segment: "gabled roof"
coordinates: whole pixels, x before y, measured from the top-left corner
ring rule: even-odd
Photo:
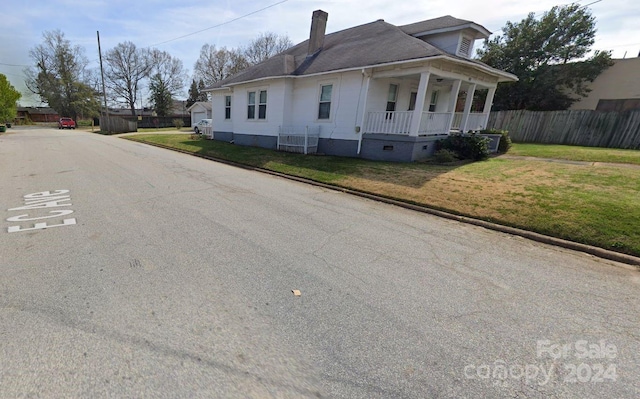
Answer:
[[[401,26],[398,27],[409,35],[417,37],[440,33],[455,31],[470,28],[476,30],[477,32],[475,39],[488,38],[492,33],[481,25],[474,23],[476,22],[456,18],[449,15],[446,16],[418,22]]]
[[[310,75],[342,70],[370,67],[385,64],[415,60],[441,56],[477,65],[502,75],[510,75],[477,61],[455,56],[405,32],[402,28],[388,23],[381,20],[347,29],[326,35],[321,50],[308,56],[308,39],[287,50],[224,80],[220,81],[205,89],[206,91],[218,89],[236,84],[269,78]],[[437,23],[444,25],[447,20],[450,26],[451,20],[446,19]],[[449,17],[456,21],[469,22]]]
[[[200,101],[202,102],[196,102],[190,106],[185,110],[190,111],[197,106],[199,106],[205,109],[206,110],[212,110],[212,107],[210,102],[204,102]]]

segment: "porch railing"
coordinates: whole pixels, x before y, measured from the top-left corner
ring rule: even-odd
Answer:
[[[320,131],[320,126],[279,126],[279,131],[277,143],[277,149],[282,151],[307,154],[316,153],[318,146]]]
[[[420,127],[418,133],[420,135],[427,135],[448,134],[449,130],[449,124],[451,116],[451,112],[423,112],[421,120]]]
[[[365,133],[388,134],[392,134],[409,135],[413,111],[386,111],[384,112],[369,112],[366,125],[365,126]]]
[[[369,112],[364,131],[365,133],[409,135],[413,115],[413,111],[386,111],[384,112]],[[423,112],[418,132],[418,135],[426,135],[447,134],[451,113],[444,112],[440,113],[432,112]]]
[[[209,139],[214,139],[213,126],[204,126],[202,132],[203,137],[205,137]]]
[[[488,117],[488,113],[470,113],[468,117],[467,125],[465,131],[474,130],[481,130],[487,128],[485,123]],[[452,130],[460,130],[462,122],[463,117],[463,113],[459,112],[455,113],[453,122],[452,126]]]

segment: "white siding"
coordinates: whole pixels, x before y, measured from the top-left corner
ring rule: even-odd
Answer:
[[[237,86],[233,88],[232,107],[233,133],[241,134],[261,135],[272,136],[277,136],[278,132],[278,128],[283,122],[284,100],[285,86],[284,79],[280,79],[246,85]],[[266,119],[247,119],[248,95],[249,92],[255,91],[257,100],[259,90],[267,90],[267,96]]]
[[[213,127],[214,131],[229,132],[233,132],[233,114],[235,106],[233,95],[230,91],[214,91],[211,96],[212,111]],[[232,116],[231,120],[225,120],[225,96],[230,95],[232,96],[232,105],[231,103]]]
[[[358,136],[355,129],[360,123],[359,119],[364,100],[361,96],[361,92],[365,78],[359,70],[337,74],[331,74],[294,80],[292,115],[291,124],[297,126],[320,126],[320,134],[322,138],[357,140]],[[331,100],[330,118],[326,120],[318,120],[318,114],[319,100],[321,85],[333,84]]]

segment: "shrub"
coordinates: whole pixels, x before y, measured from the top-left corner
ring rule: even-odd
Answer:
[[[176,129],[180,130],[184,125],[184,121],[181,119],[173,119],[172,123],[176,128]]]
[[[434,153],[434,159],[436,163],[449,163],[457,161],[458,159],[455,152],[448,149],[440,149]]]
[[[509,132],[505,130],[491,129],[481,130],[480,133],[485,134],[498,134],[502,135],[499,144],[497,152],[500,153],[506,153],[510,149],[512,145],[512,141],[509,135]]]
[[[489,139],[474,133],[470,134],[452,134],[439,142],[438,148],[453,151],[459,159],[470,159],[475,161],[487,159],[489,155],[488,143]]]

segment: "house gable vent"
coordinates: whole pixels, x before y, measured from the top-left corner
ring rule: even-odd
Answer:
[[[458,55],[464,57],[469,57],[469,55],[471,48],[472,43],[470,38],[466,37],[463,36],[461,39],[457,54]]]

